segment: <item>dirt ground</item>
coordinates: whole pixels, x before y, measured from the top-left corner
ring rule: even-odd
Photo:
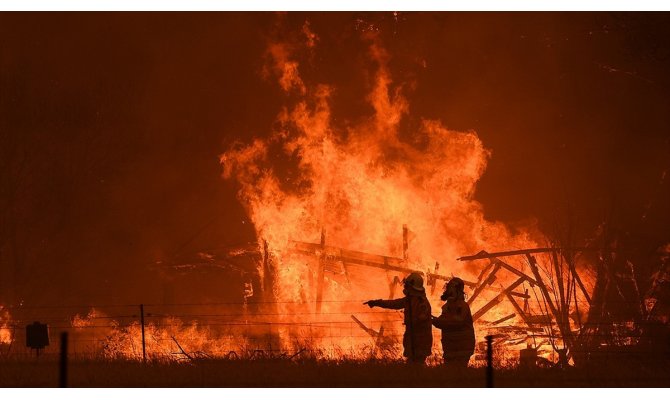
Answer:
[[[485,368],[469,368],[465,370],[452,370],[443,366],[435,367],[410,366],[397,362],[332,362],[273,360],[211,360],[188,363],[143,363],[123,361],[72,361],[68,368],[68,386],[73,387],[467,387],[485,387]],[[515,369],[495,370],[494,387],[670,387],[670,369],[665,365],[637,365],[622,363],[608,363],[600,368],[537,369],[531,371]],[[0,387],[54,387],[58,385],[58,364],[56,360],[14,361],[0,360]]]

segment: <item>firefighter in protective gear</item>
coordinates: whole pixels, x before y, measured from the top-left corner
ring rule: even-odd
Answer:
[[[379,307],[389,309],[403,309],[405,330],[403,337],[403,345],[404,349],[403,356],[407,358],[409,362],[421,364],[425,364],[425,360],[431,353],[432,343],[431,307],[426,295],[423,285],[423,278],[419,273],[413,272],[408,275],[403,281],[403,293],[405,297],[392,300],[371,300],[364,303],[370,307]]]
[[[459,278],[453,277],[445,286],[444,292],[440,298],[446,302],[442,307],[442,314],[438,317],[432,317],[432,324],[436,327],[442,330],[442,337],[441,341],[443,349],[445,365],[450,366],[467,367],[470,357],[474,353],[475,343],[475,338],[472,315],[469,306],[465,301],[464,290],[464,282]]]

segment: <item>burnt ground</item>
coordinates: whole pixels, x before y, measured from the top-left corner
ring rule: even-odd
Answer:
[[[145,365],[137,362],[121,361],[71,361],[68,372],[68,383],[70,387],[467,387],[485,387],[485,368],[470,368],[465,371],[455,371],[442,367],[418,367],[395,363],[369,362],[318,362],[311,360],[293,362],[285,360],[211,360],[192,363],[149,363]],[[561,369],[553,368],[528,371],[516,369],[496,370],[494,381],[496,387],[670,387],[670,371],[666,363],[641,365],[611,362],[597,367]],[[58,383],[58,363],[54,360],[24,361],[14,361],[2,360],[0,364],[0,387],[55,387]]]

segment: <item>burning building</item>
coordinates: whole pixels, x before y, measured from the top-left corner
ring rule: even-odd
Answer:
[[[308,354],[325,359],[401,358],[402,314],[394,311],[371,310],[361,303],[371,298],[391,299],[400,296],[399,282],[411,271],[422,273],[434,311],[441,305],[439,298],[443,285],[454,275],[464,279],[477,334],[479,357],[485,336],[494,336],[497,358],[517,360],[520,350],[566,365],[594,359],[595,349],[637,345],[638,337],[649,338],[642,322],[663,333],[667,324],[665,272],[658,273],[644,305],[638,284],[640,269],[622,249],[626,247],[608,239],[581,246],[548,233],[534,220],[512,225],[484,215],[494,203],[477,201],[475,193],[498,145],[481,133],[462,126],[474,114],[463,113],[459,124],[451,122],[459,112],[457,96],[444,103],[458,110],[423,118],[412,92],[427,83],[400,71],[427,69],[431,62],[414,51],[404,57],[412,61],[393,65],[402,46],[389,46],[381,29],[361,16],[233,15],[273,27],[268,37],[240,46],[231,31],[216,36],[199,23],[198,40],[231,40],[236,56],[246,56],[263,65],[247,72],[246,64],[225,53],[226,82],[245,81],[232,90],[231,134],[201,145],[209,151],[181,158],[170,152],[184,144],[195,146],[192,132],[200,130],[199,118],[183,118],[187,127],[174,143],[150,135],[129,166],[92,165],[90,169],[68,161],[68,154],[87,154],[85,162],[107,145],[81,140],[81,147],[71,153],[44,142],[42,164],[30,173],[40,177],[2,211],[19,236],[8,230],[0,248],[7,307],[0,307],[0,352],[16,351],[22,325],[49,316],[23,306],[24,297],[37,306],[55,299],[77,301],[77,308],[64,308],[59,320],[46,321],[54,329],[72,329],[75,353],[138,359],[168,359],[258,357],[261,353],[289,358]],[[222,225],[215,247],[176,254],[167,250],[185,235],[184,225],[235,208]],[[345,52],[357,69],[357,80],[346,76],[340,66],[325,65],[336,57],[332,41],[322,50],[328,28],[318,30],[308,21],[348,19],[350,40],[357,43]],[[527,23],[504,38],[519,43],[517,64],[498,63],[513,70],[529,61],[520,56],[534,51],[552,60],[556,54],[547,49],[559,42],[545,32],[544,24],[535,31],[535,41],[528,45],[525,29],[533,30],[539,17],[509,17]],[[207,42],[195,50],[182,43],[188,57],[170,47],[155,50],[157,70],[164,63],[169,65],[152,83],[162,92],[174,82],[174,67],[184,60],[194,61],[192,50],[211,56],[219,42]],[[207,159],[214,184],[227,192],[225,202],[207,205],[213,191],[192,195],[186,181],[201,179],[185,172],[195,160]],[[471,16],[448,17],[443,20],[454,22],[444,36],[466,48],[465,53],[490,41],[492,49],[500,42],[467,34]],[[72,268],[60,297],[36,289],[31,298],[14,283],[49,288],[54,275],[35,273],[26,266]],[[196,94],[201,101],[192,105],[193,115],[208,105],[213,109],[210,121],[219,118],[216,101],[202,95],[219,91],[219,85],[205,82]],[[636,74],[590,61],[588,73],[644,81]],[[566,169],[565,176],[583,174],[566,160],[564,139],[547,151]],[[22,150],[4,158],[11,183],[22,171]],[[53,187],[68,186],[89,208],[71,207],[70,196],[50,196]],[[114,245],[86,247],[85,251],[74,246],[91,231]],[[156,125],[147,130],[159,132],[174,123],[163,107],[153,117]],[[414,30],[430,18],[417,14],[405,25],[399,23],[403,16],[387,14],[394,26],[412,26]],[[107,297],[127,305],[106,307],[88,299],[105,290],[114,294]],[[247,130],[241,110],[250,120],[261,114],[274,122]],[[573,33],[582,28],[564,15],[549,20]],[[544,85],[547,76],[567,77],[565,72],[532,66]],[[464,86],[476,84],[477,73],[462,76],[453,92],[465,91]],[[124,171],[133,177],[120,177],[107,187],[105,169]],[[501,49],[481,51],[482,58],[473,58],[477,64],[499,56]],[[101,268],[80,268],[96,257],[105,258],[106,274]],[[219,62],[194,63],[191,79]],[[24,90],[21,79],[2,81],[19,96]],[[504,105],[525,75],[504,87]],[[572,99],[549,107],[564,110],[581,109]],[[340,95],[345,85],[358,85],[355,99]],[[509,170],[533,169],[540,155]],[[533,119],[528,105],[510,119]],[[535,187],[518,187],[518,196],[533,198]],[[190,198],[188,202],[164,202],[166,194]],[[228,25],[256,35],[257,25]],[[314,71],[337,69],[336,80]],[[529,91],[527,98],[538,99],[546,87]],[[51,166],[49,157],[63,159],[64,169]],[[490,32],[511,31],[507,20]],[[130,221],[119,230],[106,229],[120,220]],[[137,22],[137,36],[146,34],[144,21]],[[241,223],[252,227],[250,235],[239,234]],[[68,289],[75,280],[90,291]],[[247,88],[261,76],[266,86]],[[471,103],[494,95],[469,95]],[[441,45],[428,39],[431,54]],[[158,223],[167,214],[175,219],[164,225]],[[60,42],[79,40],[78,31]],[[152,217],[143,218],[150,208],[160,208]],[[441,103],[441,99],[431,91],[430,103]],[[152,261],[142,277],[134,273]],[[269,98],[265,108],[250,106]],[[39,235],[24,226],[40,226]],[[492,16],[479,17],[489,24],[495,22]],[[161,293],[151,299],[149,286]],[[77,172],[97,169],[70,180]],[[101,202],[89,196],[91,186]],[[589,169],[593,154],[585,152]],[[434,354],[439,354],[439,340],[435,340]],[[31,24],[15,23],[14,30]],[[579,196],[587,192],[575,184]],[[62,227],[70,228],[54,240]],[[144,198],[136,193],[155,191]],[[451,49],[438,57],[449,58]],[[106,74],[109,63],[100,63]]]
[[[397,316],[387,314],[366,319],[361,303],[367,296],[394,298],[396,284],[410,271],[420,271],[427,279],[433,308],[437,308],[443,283],[456,275],[468,282],[479,340],[491,330],[506,326],[508,342],[525,346],[530,339],[537,348],[571,333],[578,323],[569,316],[585,315],[591,284],[580,279],[575,264],[568,265],[559,249],[537,249],[549,241],[532,225],[515,230],[484,218],[481,204],[473,199],[473,192],[491,154],[475,133],[449,130],[440,120],[421,119],[421,124],[408,130],[400,124],[412,108],[404,95],[408,84],[394,82],[387,65],[391,57],[373,31],[362,34],[368,45],[370,90],[366,99],[371,113],[357,122],[341,123],[331,118],[332,93],[338,88],[324,83],[311,83],[302,78],[298,55],[318,46],[318,35],[305,23],[300,39],[290,42],[272,42],[267,49],[266,75],[275,78],[286,95],[287,104],[278,115],[274,131],[269,137],[235,145],[221,156],[224,178],[239,183],[239,199],[246,207],[267,256],[260,271],[272,295],[280,322],[310,321],[315,347],[347,349],[354,353],[384,331],[384,325],[399,321]],[[348,323],[350,314],[373,338],[328,334],[340,324]],[[280,340],[287,346],[300,332],[289,329],[280,332]],[[461,255],[480,254],[463,260],[488,259],[488,266],[456,261]],[[501,257],[525,255],[522,266],[512,266]],[[490,255],[482,249],[527,249],[531,250]]]

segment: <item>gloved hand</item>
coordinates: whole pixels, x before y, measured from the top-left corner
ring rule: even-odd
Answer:
[[[379,306],[381,299],[377,299],[375,300],[370,300],[366,302],[362,303],[366,305],[367,305],[371,308],[376,307],[374,306]]]

